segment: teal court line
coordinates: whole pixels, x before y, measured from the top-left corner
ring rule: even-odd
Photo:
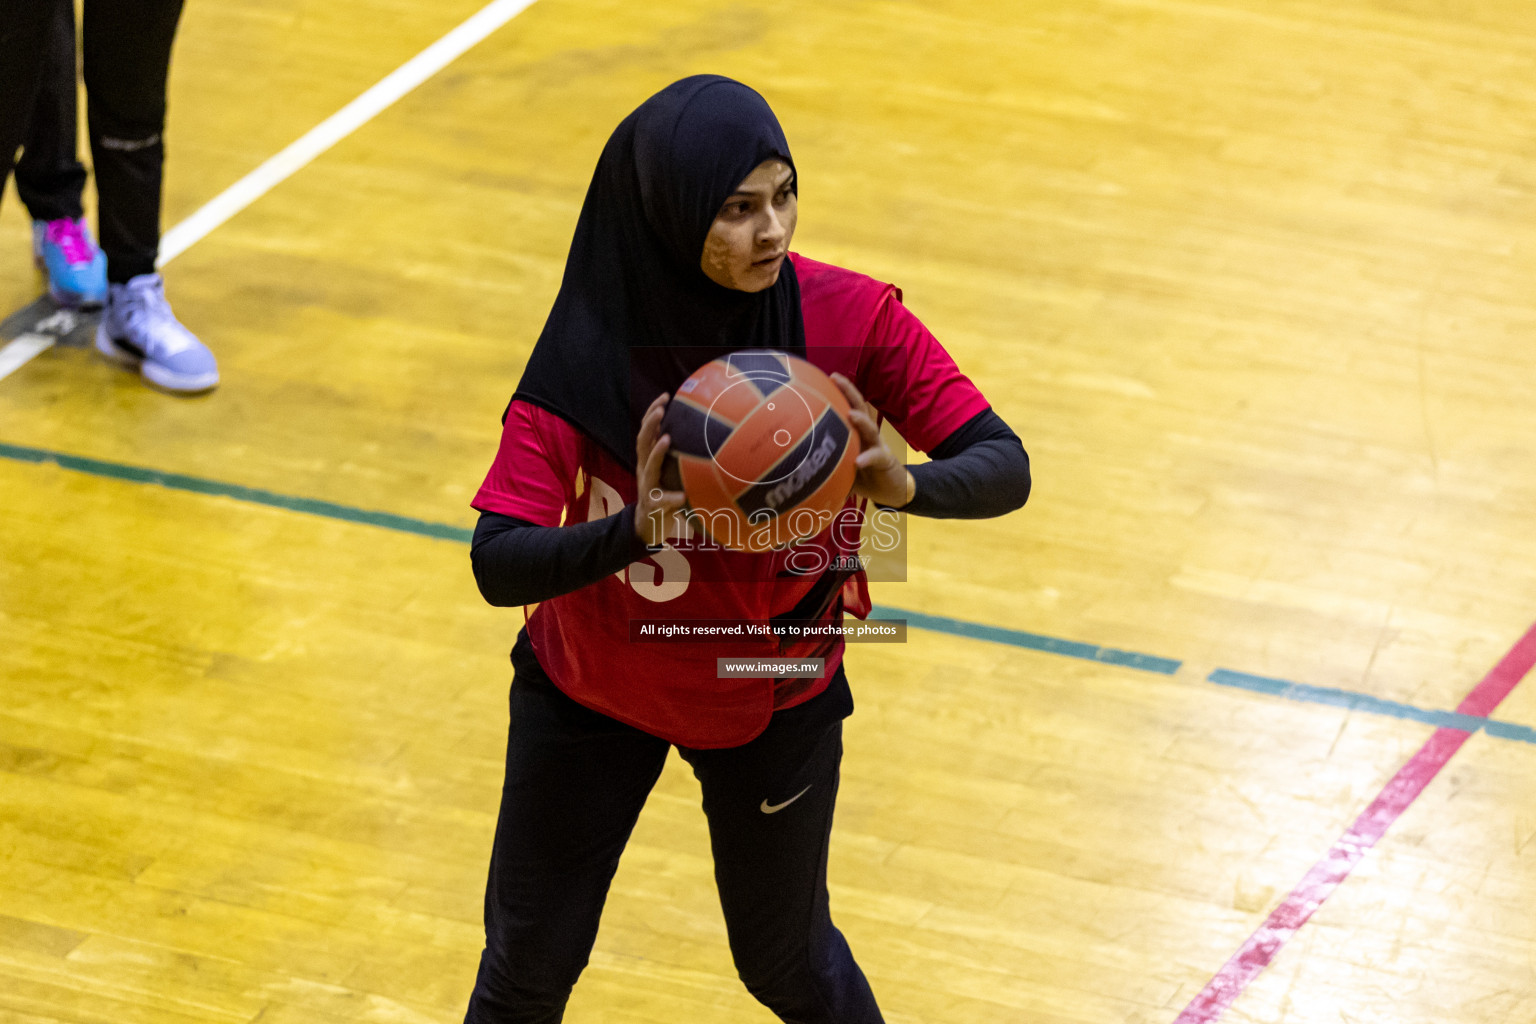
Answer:
[[[922,629],[1013,646],[1085,660],[1120,666],[1163,675],[1174,675],[1182,665],[1181,661],[1109,648],[1022,631],[885,606],[874,606],[872,614],[878,617],[906,619],[908,624]]]
[[[64,469],[124,482],[158,485],[173,490],[215,496],[327,518],[373,526],[438,539],[469,543],[473,530],[389,513],[189,476],[0,442],[0,458],[31,464],[54,464]],[[1355,711],[1471,732],[1482,731],[1493,737],[1536,745],[1536,728],[1400,703],[1348,690],[1320,687],[1218,668],[1206,676],[1210,683],[1306,704],[1340,707]],[[882,605],[872,611],[878,617],[903,619],[916,628],[1168,676],[1177,673],[1182,661]]]
[[[1451,728],[1470,733],[1484,731],[1492,736],[1536,745],[1536,730],[1529,727],[1455,712],[1431,710],[1342,689],[1320,687],[1223,669],[1217,669],[1208,676],[1208,681],[1224,686],[1265,694],[1303,703],[1329,705],[1372,714],[1420,722],[1439,728]]]
[[[425,536],[468,543],[472,536],[472,530],[379,511],[366,510],[316,499],[291,496],[264,490],[29,447],[0,443],[0,457],[33,464],[51,463],[65,469],[125,482],[159,485],[171,489],[216,496],[328,518],[364,524]]]

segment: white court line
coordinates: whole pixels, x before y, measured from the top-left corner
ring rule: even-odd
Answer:
[[[50,335],[34,333],[27,333],[19,336],[0,349],[0,378],[4,378],[53,345],[57,339]]]
[[[353,132],[530,6],[535,0],[494,0],[325,120],[232,185],[163,235],[157,265],[163,266]],[[0,380],[52,345],[52,340],[38,348],[39,335],[22,335],[0,350]]]
[[[163,235],[158,265],[164,265],[446,66],[532,4],[533,0],[495,0],[294,142],[221,193]]]

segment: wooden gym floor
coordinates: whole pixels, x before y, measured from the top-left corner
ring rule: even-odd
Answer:
[[[56,345],[0,382],[0,1024],[448,1023],[459,1019],[476,967],[482,887],[500,781],[509,645],[521,616],[478,600],[463,538],[503,407],[554,294],[589,172],[607,132],[639,100],[682,74],[718,70],[763,90],[783,120],[803,176],[799,251],[893,280],[1027,443],[1038,481],[1028,509],[996,522],[911,522],[909,582],[878,587],[876,601],[923,624],[904,646],[861,645],[848,655],[856,695],[831,869],[834,911],[895,1024],[1227,1021],[1296,1024],[1532,1024],[1536,1011],[1536,685],[1527,679],[1536,587],[1536,7],[1513,0],[1053,0],[1028,4],[542,0],[175,259],[166,270],[174,308],[218,353],[225,383],[205,399],[160,395],[76,345]],[[166,222],[173,225],[473,13],[479,0],[193,0],[173,67]],[[594,956],[566,1016],[574,1024],[768,1021],[733,978],[694,783],[674,757],[626,853]],[[38,295],[14,190],[0,213],[0,315]]]

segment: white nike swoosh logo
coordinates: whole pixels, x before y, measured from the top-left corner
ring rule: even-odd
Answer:
[[[766,799],[761,803],[760,810],[765,814],[773,814],[785,808],[796,801],[813,787],[809,786],[787,800],[777,805],[770,805]]]

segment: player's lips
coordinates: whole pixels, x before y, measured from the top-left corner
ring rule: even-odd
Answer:
[[[782,252],[773,256],[753,262],[753,266],[766,269],[776,264],[785,257],[785,253]]]

